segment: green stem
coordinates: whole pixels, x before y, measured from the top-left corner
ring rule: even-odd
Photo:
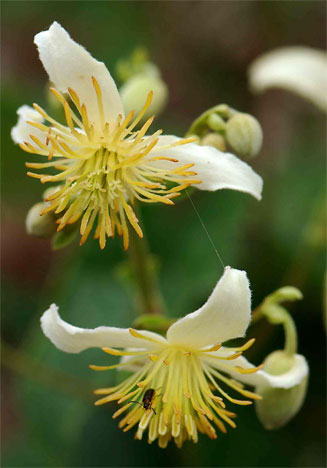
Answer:
[[[255,310],[255,313],[252,318],[252,324],[258,321],[264,317],[273,325],[281,324],[284,327],[285,339],[284,351],[292,357],[297,351],[297,332],[295,323],[293,319],[286,309],[279,305],[275,304],[265,304],[265,302]]]
[[[252,311],[251,321],[251,325],[252,325],[262,319],[264,316],[261,305],[257,307]]]
[[[140,238],[133,229],[130,229],[130,237],[129,258],[134,276],[134,280],[138,288],[141,305],[141,314],[163,314],[163,302],[158,285],[158,280],[155,267],[152,263],[146,236]],[[135,210],[138,218],[141,217],[135,208]],[[143,233],[145,228],[142,225]]]
[[[295,323],[293,319],[290,314],[285,311],[283,323],[285,335],[285,343],[284,348],[285,352],[291,356],[293,356],[297,351],[297,333]]]

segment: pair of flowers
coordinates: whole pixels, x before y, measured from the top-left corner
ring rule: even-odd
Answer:
[[[18,111],[19,121],[12,131],[12,137],[24,150],[47,158],[47,162],[25,164],[32,169],[57,169],[57,175],[28,173],[42,182],[57,182],[61,185],[46,198],[47,206],[43,213],[54,211],[58,216],[58,231],[80,220],[81,243],[85,242],[93,227],[102,249],[105,245],[107,237],[113,237],[116,231],[123,236],[124,248],[129,247],[128,222],[141,238],[142,232],[133,208],[134,200],[150,203],[159,202],[168,204],[186,188],[192,185],[204,190],[214,190],[226,188],[247,192],[260,200],[263,180],[245,163],[232,154],[221,152],[213,147],[197,145],[193,140],[161,135],[160,130],[149,136],[145,135],[154,119],[148,119],[140,129],[136,129],[151,103],[151,92],[139,116],[134,117],[133,112],[125,116],[116,86],[104,64],[97,61],[83,48],[72,40],[66,31],[56,22],[49,29],[34,36],[41,60],[55,87],[50,89],[63,106],[66,122],[65,126],[54,119],[37,105],[21,107]],[[172,438],[180,447],[187,438],[197,442],[198,432],[206,433],[210,438],[217,438],[215,426],[224,433],[227,425],[235,428],[235,414],[226,408],[225,400],[244,406],[261,398],[257,393],[245,389],[244,384],[252,386],[287,388],[296,385],[293,370],[280,376],[272,376],[247,361],[241,354],[253,344],[254,339],[238,347],[223,347],[223,343],[231,339],[244,336],[251,319],[251,295],[246,272],[226,267],[222,277],[204,306],[174,323],[168,330],[165,338],[156,333],[111,327],[99,327],[93,330],[74,327],[61,319],[54,303],[42,316],[41,323],[44,334],[60,349],[67,352],[77,353],[91,347],[100,347],[107,353],[122,358],[115,366],[91,366],[94,370],[123,369],[131,371],[131,377],[112,388],[103,388],[96,391],[101,397],[95,404],[117,401],[122,405],[114,415],[114,419],[126,412],[119,425],[126,431],[137,425],[136,438],[140,439],[147,428],[149,443],[157,439],[160,447],[165,447]],[[142,402],[144,393],[150,389],[152,397],[147,412]],[[230,390],[244,398],[232,396]],[[303,367],[300,355],[298,364]]]

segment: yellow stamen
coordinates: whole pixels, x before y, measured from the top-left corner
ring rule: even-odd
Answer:
[[[155,343],[162,345],[162,342],[158,341],[160,340],[156,340],[153,338],[151,338],[147,336],[143,335],[135,330],[131,328],[129,328],[129,331],[131,335],[137,338],[138,338]]]
[[[97,98],[99,113],[99,115],[102,126],[104,125],[104,110],[103,106],[102,95],[100,86],[98,82],[94,76],[92,76],[92,79],[93,85],[95,89]]]

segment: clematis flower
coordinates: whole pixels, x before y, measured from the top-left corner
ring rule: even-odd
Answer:
[[[146,136],[154,117],[149,118],[139,130],[137,126],[151,104],[151,91],[140,113],[136,117],[132,111],[125,117],[121,100],[116,86],[104,63],[97,61],[81,46],[72,40],[69,35],[56,21],[49,29],[36,35],[35,40],[41,60],[54,86],[51,90],[63,107],[66,120],[64,124],[57,121],[38,105],[34,103],[34,109],[24,105],[18,111],[18,123],[12,130],[12,139],[26,152],[43,156],[47,162],[26,162],[27,168],[44,170],[55,169],[57,174],[27,172],[31,176],[45,182],[59,183],[61,187],[46,200],[49,204],[44,213],[52,211],[62,214],[58,221],[58,231],[80,219],[81,243],[84,243],[95,225],[95,237],[99,239],[100,247],[104,248],[107,237],[113,237],[116,231],[123,236],[124,248],[128,247],[128,222],[142,238],[142,232],[132,206],[135,200],[147,203],[159,202],[172,205],[172,199],[188,186],[195,185],[200,189],[211,191],[226,188],[246,192],[260,200],[263,180],[246,164],[233,155],[221,152],[211,147],[194,144],[192,138],[182,139],[175,136],[161,135],[161,129]]]
[[[327,56],[324,51],[302,46],[295,46],[291,47],[285,47],[276,49],[264,54],[255,60],[251,65],[249,69],[249,80],[251,89],[255,92],[260,93],[270,88],[282,88],[296,93],[309,100],[323,111],[327,111]]]
[[[103,396],[94,404],[101,405],[115,400],[122,405],[114,414],[113,419],[125,413],[118,426],[126,431],[137,425],[136,439],[141,439],[144,432],[148,429],[148,442],[152,443],[156,438],[160,447],[166,447],[169,441],[173,438],[179,448],[187,438],[197,442],[199,432],[206,434],[212,439],[217,438],[216,428],[222,432],[226,432],[226,425],[236,427],[234,420],[236,414],[226,408],[226,401],[239,405],[250,405],[252,401],[260,399],[259,395],[245,388],[244,383],[253,386],[266,385],[283,386],[282,377],[270,375],[251,364],[241,354],[253,344],[254,338],[237,347],[226,347],[221,344],[231,339],[244,336],[251,318],[251,296],[248,279],[245,272],[227,267],[208,300],[201,308],[179,320],[170,326],[165,337],[152,332],[101,326],[94,329],[83,329],[68,324],[59,317],[57,306],[53,304],[42,316],[41,323],[44,334],[61,350],[72,353],[78,353],[88,348],[101,347],[106,354],[123,357],[118,364],[106,366],[91,365],[91,369],[103,371],[115,368],[131,371],[130,377],[113,387],[97,389],[94,394]],[[144,407],[143,399],[146,391],[151,389],[155,391],[149,408]]]

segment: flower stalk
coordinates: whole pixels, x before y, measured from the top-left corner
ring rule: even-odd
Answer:
[[[268,295],[260,305],[253,311],[252,320],[252,324],[258,321],[262,318],[265,317],[271,324],[276,325],[280,324],[284,326],[285,338],[284,351],[289,356],[295,355],[297,351],[297,334],[295,322],[289,313],[284,307],[279,304],[282,302],[302,299],[302,293],[297,288],[290,286],[285,286]]]
[[[271,305],[263,310],[263,315],[267,318],[269,322],[275,325],[279,324],[284,326],[285,339],[284,350],[287,355],[292,356],[297,353],[297,335],[295,323],[293,319],[286,309],[278,305]]]
[[[258,308],[254,312],[252,323],[264,317],[273,325],[281,324],[284,328],[285,337],[284,350],[275,350],[266,357],[263,363],[263,370],[269,376],[267,382],[259,383],[255,389],[256,393],[263,398],[255,403],[257,415],[260,421],[265,428],[269,430],[277,429],[282,427],[286,424],[297,414],[304,402],[307,390],[309,371],[308,365],[304,356],[297,354],[297,333],[295,323],[289,312],[284,307],[280,305],[282,302],[302,299],[302,293],[296,288],[290,286],[286,286],[279,289],[267,296]]]

